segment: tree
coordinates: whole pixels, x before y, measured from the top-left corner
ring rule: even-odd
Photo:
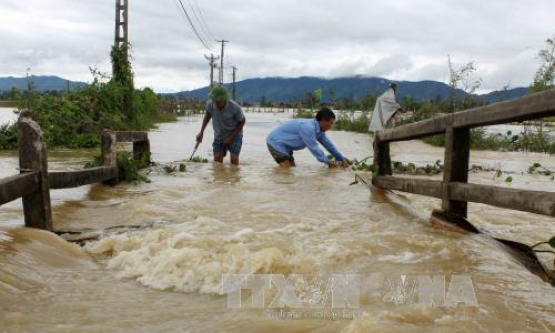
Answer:
[[[555,84],[555,35],[554,37],[546,40],[546,49],[541,50],[538,54],[541,61],[541,65],[535,74],[534,81],[530,89],[531,93],[539,92],[547,90],[553,88]]]
[[[405,96],[401,101],[400,103],[404,110],[416,110],[420,107],[420,103],[417,102],[413,97]]]
[[[133,118],[132,111],[133,113],[133,102],[134,82],[132,68],[129,56],[131,49],[131,44],[113,45],[110,56],[113,68],[113,72],[112,81],[121,87],[123,94],[123,112],[129,119]]]
[[[323,97],[323,93],[321,88],[319,88],[315,90],[313,94],[314,100],[315,103],[319,105],[320,104]]]
[[[15,85],[11,87],[10,94],[10,100],[15,101],[19,101],[21,98],[21,94],[19,88]]]
[[[312,112],[314,108],[314,94],[311,92],[307,92],[306,95],[306,102],[308,106],[310,106]]]
[[[31,68],[27,68],[27,74],[26,78],[27,82],[26,101],[26,106],[27,110],[33,110],[35,106],[35,102],[36,96],[35,92],[36,92],[35,86],[32,75],[30,74]]]
[[[361,101],[362,110],[365,111],[369,111],[373,109],[376,103],[378,96],[373,93],[369,92],[368,91],[363,97]]]
[[[474,98],[473,94],[480,88],[482,82],[482,78],[475,79],[474,75],[477,69],[476,63],[472,60],[458,69],[455,69],[450,54],[448,57],[448,65],[450,73],[450,93],[447,102],[447,112],[453,112],[474,104]],[[464,93],[464,98],[461,102],[458,90],[462,89]],[[461,83],[463,87],[460,87]]]
[[[334,103],[335,101],[335,93],[334,89],[330,87],[328,91],[330,98],[330,102]]]

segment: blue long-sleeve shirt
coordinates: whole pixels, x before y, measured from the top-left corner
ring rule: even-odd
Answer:
[[[343,161],[344,157],[336,148],[321,129],[319,123],[314,119],[310,120],[293,120],[283,123],[272,131],[267,138],[266,142],[275,149],[284,154],[288,155],[293,151],[301,150],[307,147],[317,160],[323,163],[329,163],[328,159],[324,152],[319,148],[318,143],[325,147],[334,158],[339,161]]]

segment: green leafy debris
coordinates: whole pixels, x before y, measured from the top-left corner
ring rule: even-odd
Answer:
[[[199,156],[196,156],[192,158],[189,162],[196,163],[209,163],[209,160],[205,158],[203,158]]]

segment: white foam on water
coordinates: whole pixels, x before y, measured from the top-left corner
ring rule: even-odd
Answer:
[[[199,217],[192,222],[162,226],[154,230],[129,232],[109,236],[86,246],[88,252],[95,255],[106,256],[108,268],[116,271],[117,279],[133,279],[144,285],[154,289],[184,292],[222,293],[221,278],[223,274],[265,274],[269,273],[280,274],[317,272],[323,267],[334,267],[339,263],[349,262],[353,258],[369,254],[360,248],[350,248],[349,244],[344,244],[331,240],[327,242],[309,242],[305,240],[293,241],[286,236],[292,231],[306,230],[308,236],[313,229],[305,225],[291,225],[279,230],[271,230],[255,231],[249,228],[214,232],[199,231],[198,226],[209,221]],[[223,223],[215,223],[220,229],[227,229]]]
[[[283,252],[275,247],[259,247],[252,241],[256,234],[250,229],[246,229],[227,236],[194,235],[180,230],[177,224],[168,229],[163,229],[110,236],[95,243],[89,244],[86,248],[91,254],[109,254],[108,268],[118,270],[117,277],[122,278],[134,279],[144,285],[159,290],[172,290],[185,292],[222,293],[221,278],[223,274],[246,273],[268,273],[276,270],[285,265]]]

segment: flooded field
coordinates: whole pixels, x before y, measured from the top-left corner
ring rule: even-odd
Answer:
[[[241,166],[188,163],[187,172],[170,175],[154,172],[149,175],[150,183],[112,187],[98,185],[52,192],[55,229],[65,231],[104,231],[99,239],[81,248],[51,234],[22,228],[21,201],[0,207],[0,332],[345,332],[555,332],[555,289],[532,274],[495,242],[483,237],[433,229],[428,222],[430,211],[439,207],[440,201],[424,197],[371,191],[364,185],[351,185],[355,178],[353,171],[327,170],[306,151],[296,154],[298,169],[280,170],[267,152],[264,140],[273,127],[286,120],[287,114],[247,114]],[[228,297],[222,294],[222,274],[359,274],[383,281],[387,277],[446,275],[449,281],[454,275],[471,277],[478,306],[427,306],[387,301],[381,292],[372,289],[362,295],[359,313],[351,319],[295,318],[276,318],[269,315],[267,309],[228,307]],[[494,180],[494,172],[471,173],[471,182],[549,191],[555,190],[555,183],[545,176],[525,174],[529,166],[536,162],[555,170],[555,158],[542,154],[471,152],[471,164],[508,171],[515,181],[508,185],[503,177]],[[531,244],[543,241],[555,234],[555,224],[553,218],[470,204],[470,220],[490,234]],[[164,125],[150,134],[153,161],[164,163],[186,159],[192,151],[201,118],[193,117]],[[392,144],[392,160],[427,164],[443,158],[443,150],[416,141]],[[372,155],[372,137],[361,134],[333,132],[329,135],[344,155],[360,159]],[[50,170],[79,169],[98,152],[93,150],[58,150],[49,153]],[[17,173],[17,154],[3,152],[0,156],[0,178]],[[197,155],[211,157],[210,131]],[[545,255],[546,263],[554,258]]]

